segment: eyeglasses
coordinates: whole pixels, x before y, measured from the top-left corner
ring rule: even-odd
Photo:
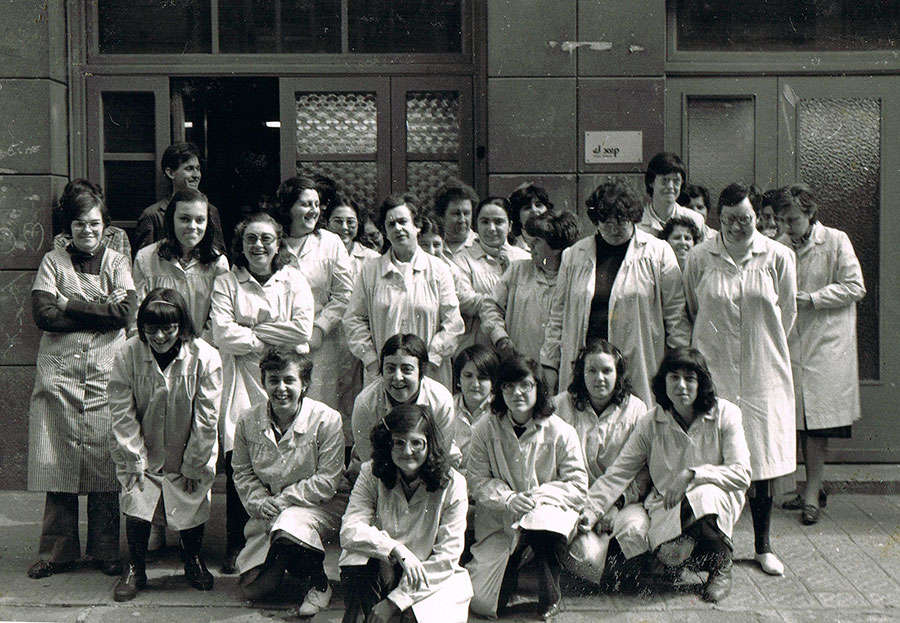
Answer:
[[[735,216],[727,217],[720,217],[720,223],[726,227],[730,227],[732,224],[737,223],[743,226],[749,226],[753,220],[753,216],[749,214],[744,214]]]
[[[407,447],[414,452],[421,452],[427,447],[427,440],[418,438],[408,440],[399,438],[392,438],[391,443],[391,449],[394,451],[404,451]]]
[[[243,235],[243,240],[245,244],[250,245],[256,244],[257,242],[261,242],[265,246],[271,246],[277,241],[277,237],[269,234],[258,235],[252,233]]]
[[[144,331],[145,335],[156,335],[160,333],[166,336],[171,336],[177,333],[180,327],[178,323],[172,323],[168,324],[144,324]]]
[[[526,379],[516,382],[509,382],[501,384],[501,390],[506,393],[510,393],[516,390],[522,393],[527,393],[536,388],[536,382]]]

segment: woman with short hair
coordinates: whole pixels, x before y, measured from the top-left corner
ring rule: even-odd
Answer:
[[[212,590],[214,579],[205,566],[201,552],[204,527],[210,513],[211,493],[218,453],[218,421],[222,384],[222,365],[219,353],[197,335],[187,302],[176,289],[158,288],[148,292],[137,314],[137,335],[128,340],[116,357],[109,384],[109,397],[112,416],[112,452],[121,486],[120,505],[124,516],[129,555],[128,564],[114,590],[114,601],[131,601],[146,585],[146,556],[152,525],[180,530],[185,575],[189,584],[200,590]]]
[[[125,329],[134,315],[135,297],[129,258],[104,245],[104,232],[110,220],[101,195],[95,192],[65,193],[61,202],[62,221],[71,243],[45,253],[33,282],[31,297],[33,320],[42,333],[37,359],[35,383],[29,410],[28,490],[47,492],[37,561],[26,572],[34,580],[71,569],[81,557],[78,523],[78,495],[87,494],[88,529],[85,559],[108,575],[120,574],[118,485],[109,446],[111,422],[108,400],[108,383],[114,357],[125,342]]]
[[[586,201],[587,215],[597,228],[595,234],[581,240],[563,252],[541,353],[541,361],[553,386],[567,387],[572,379],[572,365],[578,352],[590,340],[597,338],[607,339],[621,350],[628,364],[627,374],[636,395],[649,405],[654,401],[649,383],[666,349],[689,344],[691,328],[687,316],[679,266],[670,245],[635,227],[642,215],[641,200],[626,181],[616,179],[599,185]]]
[[[554,405],[537,363],[520,355],[512,355],[501,362],[491,417],[482,418],[474,427],[469,452],[467,474],[471,495],[475,502],[475,542],[471,548],[472,560],[467,564],[474,586],[472,610],[479,615],[492,617],[503,611],[516,588],[521,557],[525,546],[530,546],[540,571],[538,603],[545,621],[559,613],[561,596],[559,582],[568,536],[574,529],[587,489],[587,476],[580,444],[575,430],[554,414]]]
[[[803,497],[798,496],[802,524],[811,525],[818,521],[821,506],[827,498],[823,489],[824,468],[829,438],[850,438],[852,422],[860,419],[856,305],[866,294],[862,271],[849,237],[842,231],[825,226],[818,219],[818,207],[812,190],[806,184],[798,183],[781,190],[772,203],[783,234],[777,239],[795,250],[797,260],[797,320],[788,338],[796,402],[797,428],[805,461],[807,484]],[[785,504],[786,509],[797,505],[797,500]]]

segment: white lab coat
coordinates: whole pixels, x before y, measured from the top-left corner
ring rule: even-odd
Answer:
[[[117,468],[117,477],[122,486],[119,496],[122,514],[148,521],[152,521],[161,496],[164,503],[166,523],[175,530],[186,530],[205,523],[209,519],[212,487],[217,457],[217,428],[222,382],[222,365],[219,353],[202,339],[193,339],[183,343],[176,357],[161,371],[150,346],[134,335],[116,355],[109,383],[109,402],[112,419],[111,453]],[[143,473],[145,477],[143,487],[124,488],[130,473]],[[194,493],[184,491],[183,486],[186,478],[199,481]]]
[[[635,394],[648,405],[654,403],[650,382],[662,359],[666,347],[687,346],[690,342],[691,328],[685,310],[685,300],[681,282],[681,273],[673,251],[667,243],[636,228],[622,264],[614,280],[610,295],[608,337],[621,350],[627,361],[627,372]],[[594,236],[589,236],[563,251],[560,269],[553,292],[550,315],[541,352],[541,364],[559,371],[559,390],[564,391],[572,380],[572,367],[578,353],[585,343],[596,278],[596,245]]]
[[[400,270],[393,264],[390,252],[363,265],[344,316],[344,326],[350,351],[367,366],[379,360],[382,347],[387,339],[398,333],[412,333],[419,336],[426,344],[430,362],[438,368],[437,377],[447,388],[451,387],[452,374],[451,359],[464,328],[451,272],[442,260],[417,249],[411,259],[412,278],[407,285]]]
[[[282,532],[306,547],[324,552],[323,542],[336,536],[340,524],[341,508],[334,496],[343,471],[343,438],[339,413],[325,404],[305,397],[293,422],[279,440],[275,437],[268,402],[258,404],[241,414],[236,428],[233,459],[235,487],[250,517],[245,529],[247,541],[236,561],[240,574],[265,563],[273,537]],[[259,507],[273,495],[286,506],[275,520],[267,520],[259,514]]]
[[[354,276],[351,270],[351,262],[345,246],[337,235],[327,230],[320,230],[307,235],[298,253],[294,255],[293,264],[305,277],[312,292],[314,303],[314,327],[318,327],[323,333],[321,348],[312,353],[313,369],[308,397],[324,403],[333,408],[338,408],[338,383],[341,351],[346,349],[341,344],[343,337],[338,330],[352,290]]]
[[[617,458],[602,477],[593,483],[588,495],[588,506],[599,515],[605,513],[622,494],[642,468],[648,466],[653,487],[643,504],[651,519],[648,539],[651,550],[681,534],[680,503],[665,509],[664,496],[682,469],[690,469],[695,473],[685,495],[696,518],[715,513],[717,525],[724,535],[732,537],[734,525],[741,513],[746,490],[750,483],[750,454],[741,423],[741,412],[735,405],[720,398],[708,413],[697,415],[686,433],[670,414],[658,405],[640,420]]]
[[[830,428],[849,425],[860,418],[859,385],[857,347],[856,303],[864,297],[866,292],[860,265],[848,236],[843,232],[815,223],[808,242],[796,250],[798,291],[811,294],[813,308],[798,308],[796,323],[788,337],[795,390],[798,430]],[[778,240],[791,244],[786,236]]]
[[[544,339],[544,332],[549,318],[553,289],[557,280],[557,275],[549,275],[535,266],[532,259],[513,262],[494,287],[490,295],[483,299],[481,305],[482,330],[488,334],[493,345],[505,337],[510,339],[514,347],[522,354],[540,362],[540,352]]]
[[[422,482],[408,501],[399,482],[390,490],[372,472],[372,463],[366,461],[353,488],[340,532],[342,550],[339,562],[341,566],[364,566],[371,557],[387,563],[397,544],[404,544],[423,564],[428,584],[420,588],[413,587],[405,575],[387,597],[402,611],[411,608],[418,621],[439,621],[449,623],[465,623],[468,619],[468,610],[472,589],[467,571],[458,564],[463,550],[468,503],[465,478],[451,469],[450,480],[445,488],[430,492]]]
[[[476,503],[474,520],[475,542],[471,550],[473,558],[467,565],[474,587],[472,611],[484,616],[496,616],[502,579],[510,556],[518,546],[519,530],[512,525],[523,517],[508,509],[509,499],[518,492],[529,492],[538,506],[545,505],[576,511],[582,508],[588,485],[588,479],[580,444],[576,431],[556,415],[529,421],[522,436],[517,438],[508,415],[498,417],[493,413],[482,418],[474,425],[467,470],[470,494]]]
[[[269,401],[262,384],[259,367],[261,356],[270,345],[306,352],[312,328],[314,312],[313,297],[306,279],[295,267],[285,266],[276,271],[263,286],[243,267],[235,267],[215,280],[210,315],[215,343],[222,355],[224,374],[220,427],[224,437],[224,451],[232,451],[236,421],[239,415],[253,405]]]
[[[740,406],[747,443],[750,448],[753,480],[769,479],[795,472],[796,466],[794,394],[787,337],[796,318],[796,277],[794,253],[782,244],[754,232],[748,261],[739,267],[731,258],[720,235],[695,247],[686,258],[684,281],[689,312],[694,319],[693,344],[706,358],[718,395]]]

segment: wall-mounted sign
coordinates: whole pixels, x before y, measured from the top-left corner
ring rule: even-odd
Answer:
[[[642,131],[585,131],[585,164],[634,163],[642,163]]]

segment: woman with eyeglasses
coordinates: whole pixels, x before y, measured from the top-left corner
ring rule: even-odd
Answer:
[[[135,313],[135,291],[128,257],[104,245],[104,234],[109,218],[102,196],[92,184],[77,191],[67,186],[60,203],[65,230],[72,240],[66,247],[45,253],[30,291],[34,323],[43,331],[37,357],[35,383],[29,410],[28,490],[47,492],[37,560],[26,574],[34,580],[72,569],[81,557],[79,537],[79,494],[87,494],[87,539],[84,562],[100,568],[107,576],[120,574],[118,485],[109,448],[111,421],[108,400],[108,382],[114,356],[125,342],[125,329]]]
[[[428,409],[415,403],[392,408],[370,432],[372,459],[364,464],[352,491],[342,523],[340,535],[342,550],[339,561],[345,606],[343,623],[387,623],[393,621],[435,621],[461,623],[467,621],[472,588],[468,573],[458,564],[464,545],[468,501],[465,478],[451,467],[437,428]]]
[[[771,480],[793,472],[796,467],[794,388],[788,344],[788,337],[797,315],[796,295],[797,287],[795,258],[791,250],[759,233],[749,187],[739,182],[725,188],[720,195],[717,209],[721,228],[718,236],[695,247],[687,257],[684,273],[684,285],[688,309],[694,324],[692,343],[706,358],[719,396],[740,406],[746,439],[750,449],[753,481],[748,502],[753,518],[756,559],[765,573],[782,576],[785,566],[772,551],[769,539],[771,512],[773,502]]]
[[[648,405],[653,403],[650,381],[666,349],[689,344],[691,331],[685,310],[685,301],[677,259],[669,244],[636,227],[643,210],[641,200],[627,182],[617,179],[598,186],[587,200],[587,215],[597,227],[597,232],[563,251],[541,352],[541,362],[552,387],[567,388],[572,380],[573,364],[579,351],[592,339],[603,338],[617,345],[628,363],[627,374],[636,395]]]
[[[269,346],[308,352],[314,317],[313,296],[307,281],[297,268],[291,267],[291,256],[283,245],[283,231],[280,225],[267,213],[255,213],[236,226],[233,247],[234,266],[228,273],[218,276],[214,284],[210,316],[215,343],[222,354],[224,373],[220,427],[223,434],[226,472],[227,548],[222,572],[233,573],[235,560],[244,543],[243,529],[248,517],[235,489],[232,478],[231,457],[236,422],[241,413],[252,406],[267,401],[267,395],[259,377],[259,360]]]
[[[314,179],[300,176],[287,179],[279,187],[276,195],[277,201],[273,216],[279,221],[285,233],[284,248],[293,256],[292,263],[305,277],[313,294],[315,309],[314,323],[309,342],[309,350],[314,364],[309,396],[334,408],[338,408],[337,395],[341,350],[338,329],[353,287],[350,259],[344,244],[338,236],[324,227],[325,220],[321,218],[320,194]]]
[[[568,538],[574,531],[588,487],[588,478],[579,440],[575,429],[554,414],[554,406],[537,362],[520,354],[503,359],[497,378],[499,389],[492,402],[493,414],[478,421],[473,428],[466,474],[471,494],[475,502],[475,542],[471,548],[472,560],[467,564],[474,586],[472,610],[482,616],[495,617],[504,610],[517,587],[520,562],[524,548],[530,547],[540,570],[538,601],[543,618],[549,621],[559,612],[561,595],[559,581]]]
[[[119,602],[133,599],[147,585],[146,558],[152,524],[180,530],[185,575],[189,584],[200,590],[212,590],[214,578],[205,566],[201,552],[204,527],[210,515],[211,493],[218,453],[218,420],[222,383],[222,367],[220,353],[197,335],[187,303],[175,289],[158,288],[148,292],[137,314],[138,335],[130,338],[116,356],[109,384],[109,398],[112,417],[112,454],[117,466],[117,476],[122,487],[119,495],[125,526],[129,557],[123,573],[114,590],[114,600]]]

